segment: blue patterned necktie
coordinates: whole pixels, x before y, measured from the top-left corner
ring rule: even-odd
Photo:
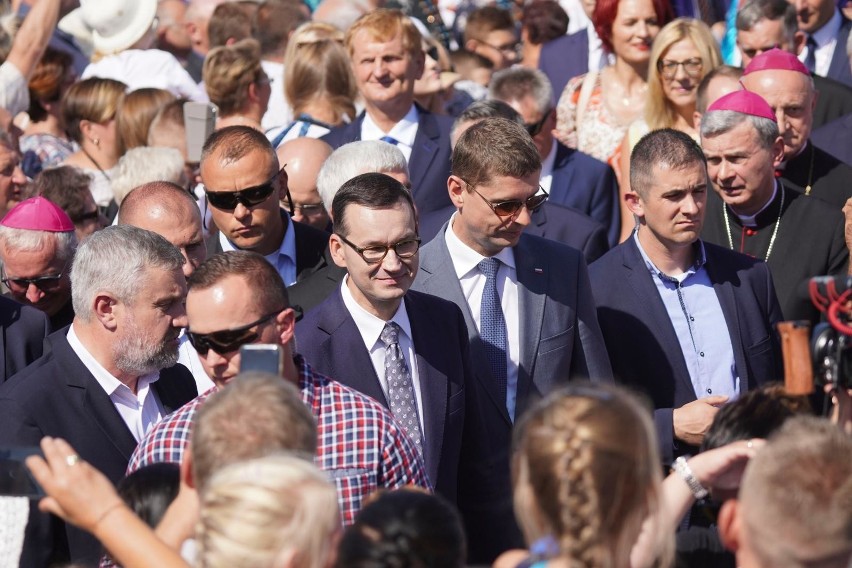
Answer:
[[[381,141],[391,144],[395,146],[399,143],[395,138],[386,135],[380,138]]]
[[[399,327],[395,322],[387,322],[380,335],[380,340],[385,344],[385,372],[388,400],[391,412],[416,447],[419,454],[423,457],[423,437],[420,426],[412,377],[404,358],[398,341]]]
[[[805,61],[804,63],[810,73],[815,73],[816,61],[815,53],[817,48],[816,42],[813,36],[809,34],[807,38],[806,43],[808,50]]]
[[[496,277],[500,264],[499,260],[493,257],[482,260],[478,265],[480,272],[485,275],[486,279],[482,297],[480,315],[480,335],[484,343],[486,354],[502,400],[507,401],[507,331],[496,283]]]

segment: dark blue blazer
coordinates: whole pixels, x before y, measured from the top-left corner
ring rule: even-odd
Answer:
[[[847,19],[841,15],[842,21],[831,62],[826,76],[847,85],[852,86],[852,71],[846,48],[852,26],[852,20]]]
[[[447,181],[450,174],[451,159],[450,135],[454,119],[446,116],[436,115],[418,106],[419,123],[408,165],[414,200],[420,213],[437,210],[451,204],[447,188]],[[333,129],[322,138],[335,149],[345,144],[360,140],[364,111],[352,123]]]
[[[465,408],[465,388],[471,377],[467,332],[461,310],[451,302],[426,294],[410,291],[403,297],[411,325],[424,414],[425,438],[424,455],[429,477],[438,492],[455,504]],[[367,349],[353,319],[343,302],[339,287],[322,303],[310,311],[296,326],[299,350],[314,369],[375,399],[385,407],[389,407]]]
[[[45,355],[0,386],[0,446],[37,447],[44,436],[60,437],[68,441],[81,457],[116,483],[123,477],[130,457],[138,444],[106,393],[68,344],[66,327],[47,337]],[[21,567],[42,567],[48,565],[48,560],[69,560],[97,564],[101,553],[101,544],[89,533],[45,516],[32,517],[27,529]],[[162,371],[153,388],[163,406],[165,416],[198,395],[192,374],[182,365],[178,364]]]
[[[852,114],[848,114],[825,125],[813,131],[811,141],[819,148],[825,151],[848,165],[852,166]]]
[[[589,53],[588,36],[585,28],[572,34],[561,36],[543,44],[541,48],[538,67],[550,79],[555,99],[558,100],[570,79],[588,72],[588,63]]]
[[[577,150],[572,149],[555,140],[557,148],[551,182],[550,201],[557,204],[572,207],[584,213],[604,226],[610,246],[617,244],[620,230],[620,217],[617,180],[613,170],[609,165]]]
[[[633,239],[629,238],[590,266],[590,275],[600,323],[616,381],[629,384],[645,392],[651,399],[655,409],[654,418],[660,440],[663,463],[668,464],[679,454],[694,453],[696,449],[674,441],[672,410],[695,400],[696,396],[679,342],[660,295]],[[768,268],[764,262],[705,242],[706,268],[719,300],[731,339],[735,362],[743,391],[772,380],[783,380],[780,345],[774,325],[783,318]]]
[[[531,214],[531,223],[523,232],[559,242],[580,250],[584,254],[587,264],[592,262],[604,254],[609,248],[605,231],[602,225],[576,209],[555,204],[549,201]],[[453,205],[443,210],[420,215],[419,220],[419,235],[424,243],[432,240],[456,210]]]
[[[4,382],[10,377],[22,370],[29,364],[40,357],[43,352],[43,342],[50,332],[49,320],[45,314],[39,310],[30,306],[26,306],[8,298],[0,296],[0,383]]]

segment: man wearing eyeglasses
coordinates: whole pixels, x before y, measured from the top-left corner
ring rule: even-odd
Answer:
[[[323,231],[331,231],[331,221],[317,188],[317,177],[324,162],[332,153],[332,147],[321,140],[307,137],[300,137],[283,143],[276,149],[276,153],[287,174],[290,200],[282,199],[281,206],[288,210],[293,221],[306,224]]]
[[[209,240],[207,248],[210,255],[223,251],[248,250],[261,254],[276,268],[288,287],[325,264],[323,253],[328,242],[328,233],[301,223],[294,223],[280,205],[280,201],[288,197],[287,174],[280,166],[274,150],[263,134],[252,128],[244,126],[231,126],[216,131],[207,140],[202,151],[200,170],[206,198],[214,223],[220,231]]]
[[[611,369],[595,311],[585,262],[580,251],[552,241],[523,233],[531,214],[548,196],[539,186],[541,163],[537,148],[523,127],[503,118],[484,118],[464,132],[454,148],[448,191],[457,211],[420,253],[420,269],[413,289],[451,300],[462,309],[471,343],[471,363],[479,379],[469,393],[463,449],[466,464],[459,476],[459,506],[464,516],[469,542],[471,563],[490,563],[498,554],[522,542],[512,512],[509,455],[513,423],[532,402],[572,379],[611,380]]]
[[[485,6],[472,11],[465,22],[464,37],[464,46],[466,50],[476,53],[492,61],[495,71],[505,69],[510,67],[519,61],[521,48],[512,14],[507,10],[493,6]]]
[[[617,244],[620,228],[620,213],[618,205],[618,188],[615,175],[610,166],[580,151],[569,148],[554,138],[553,134],[556,124],[556,115],[550,82],[542,71],[520,67],[516,67],[495,73],[490,84],[489,97],[508,104],[520,114],[539,152],[541,163],[540,185],[550,194],[549,201],[561,205],[576,208],[601,224],[605,227],[610,246]]]
[[[303,354],[320,371],[375,399],[390,410],[415,445],[426,464],[430,479],[437,492],[455,503],[465,411],[465,388],[470,376],[467,333],[461,311],[452,302],[409,290],[417,273],[420,242],[413,201],[408,190],[396,179],[381,173],[366,173],[353,178],[341,186],[333,201],[335,232],[330,239],[330,250],[335,263],[349,272],[336,291],[307,314],[297,327]]]

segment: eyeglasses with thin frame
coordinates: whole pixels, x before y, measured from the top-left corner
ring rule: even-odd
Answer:
[[[691,58],[684,61],[663,60],[663,59],[657,61],[657,69],[664,79],[672,79],[676,76],[678,67],[682,66],[686,74],[691,78],[696,78],[700,76],[703,68],[703,61],[699,58]]]
[[[259,337],[258,329],[253,329],[265,323],[287,308],[282,308],[267,314],[253,322],[233,329],[216,331],[204,334],[193,332],[187,329],[187,336],[190,343],[201,356],[206,355],[210,349],[221,356],[235,351],[244,345],[254,343]]]
[[[539,186],[539,191],[525,200],[510,200],[493,202],[477,191],[473,185],[463,180],[462,181],[488,205],[496,215],[502,219],[515,217],[525,205],[530,213],[542,206],[549,196],[547,191],[543,187]]]
[[[303,216],[307,217],[321,214],[324,210],[324,206],[323,202],[310,204],[299,204],[293,203],[292,205],[282,202],[282,207],[291,214],[297,210],[300,211]]]
[[[421,239],[417,237],[406,239],[390,245],[373,245],[366,247],[359,247],[338,233],[336,233],[340,240],[350,247],[368,264],[378,264],[382,262],[392,248],[399,259],[408,259],[414,257],[417,253],[420,247]]]
[[[247,208],[252,208],[266,201],[276,188],[275,183],[281,172],[277,171],[266,183],[236,191],[211,191],[205,187],[205,194],[210,205],[220,210],[231,211],[235,209],[238,203]]]
[[[54,291],[59,288],[64,272],[54,275],[47,275],[30,278],[13,278],[6,276],[4,271],[1,281],[11,291],[21,293],[26,292],[31,284],[36,286],[40,290],[44,292],[49,292]]]

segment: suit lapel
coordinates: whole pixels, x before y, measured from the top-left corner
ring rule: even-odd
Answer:
[[[540,255],[523,235],[514,250],[518,288],[518,295],[520,328],[520,366],[518,380],[517,395],[518,401],[527,399],[533,381],[535,361],[541,337],[549,269],[547,256]],[[542,377],[536,382],[540,392],[549,392],[548,384],[537,384],[542,381],[552,382],[555,377]]]
[[[6,370],[7,362],[6,357],[7,327],[7,325],[0,326],[0,383],[4,382],[8,378],[6,375]]]
[[[433,115],[418,106],[419,120],[417,132],[415,137],[409,162],[410,177],[415,197],[417,196],[418,190],[423,184],[424,179],[431,166],[432,162],[439,147],[440,131]]]
[[[566,164],[570,159],[573,151],[554,140],[554,142],[557,146],[557,151],[553,166],[551,185],[551,193],[555,193],[553,202],[564,205],[572,202],[568,198],[572,186],[575,168],[565,168]]]
[[[735,294],[729,280],[721,272],[724,268],[724,263],[714,261],[711,250],[705,249],[708,258],[705,266],[719,301],[728,329],[733,350],[736,368],[741,382],[741,392],[756,386],[752,382],[752,377],[749,376],[747,363],[743,347],[742,335],[739,326],[740,319]]]
[[[361,129],[365,113],[362,111],[355,120],[345,127],[342,133],[341,145],[352,142],[361,140]]]

